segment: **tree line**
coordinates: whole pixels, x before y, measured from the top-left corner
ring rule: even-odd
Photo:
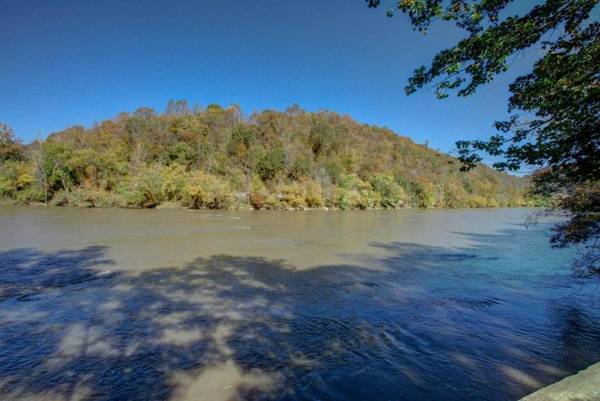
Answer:
[[[448,208],[521,206],[533,202],[524,196],[528,180],[497,172],[483,165],[468,172],[460,172],[460,163],[454,158],[398,135],[388,129],[359,123],[349,117],[326,111],[310,113],[295,105],[282,112],[267,110],[246,117],[238,106],[223,107],[213,104],[205,108],[189,108],[186,101],[171,101],[163,114],[148,108],[141,108],[132,113],[124,113],[89,128],[75,126],[52,134],[45,140],[22,145],[7,125],[0,126],[0,195],[3,199],[22,204],[37,202],[70,206],[151,208],[159,206],[180,206],[190,208],[233,209],[237,208],[274,209],[334,208],[338,209],[405,208]]]

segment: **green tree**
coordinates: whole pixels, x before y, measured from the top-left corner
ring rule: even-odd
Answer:
[[[7,125],[3,123],[0,123],[0,165],[4,162],[8,160],[18,160],[22,159],[23,155],[23,148],[20,142],[15,138],[13,130]]]
[[[264,153],[264,149],[259,145],[256,130],[254,127],[241,124],[234,129],[228,145],[228,152],[230,156],[236,159],[241,168],[244,173],[245,179],[245,190],[248,203],[250,202],[250,197],[252,180],[252,176],[257,166],[260,156]]]
[[[50,195],[63,189],[67,203],[69,202],[69,195],[73,186],[79,184],[80,180],[76,170],[73,166],[72,160],[74,153],[72,146],[67,143],[54,140],[48,140],[42,147],[42,161],[43,167],[40,171],[45,175],[43,181],[47,183]]]
[[[582,266],[584,272],[598,273],[600,258],[600,201],[598,197],[600,172],[600,24],[589,16],[599,0],[547,0],[531,7],[523,15],[510,16],[511,0],[402,0],[390,3],[388,15],[393,16],[397,11],[406,14],[415,29],[425,32],[435,19],[449,22],[466,31],[467,37],[435,56],[430,65],[417,68],[404,89],[407,94],[432,85],[438,98],[445,98],[452,92],[460,96],[468,96],[509,68],[511,58],[528,48],[539,46],[540,56],[529,74],[517,78],[509,87],[511,94],[508,102],[509,120],[494,123],[498,132],[487,140],[458,141],[457,146],[464,170],[473,169],[482,159],[482,152],[501,159],[493,165],[500,170],[520,171],[524,166],[536,169],[533,192],[552,198],[551,209],[566,212],[569,222],[558,225],[551,242],[557,246],[584,244],[589,248],[588,257]],[[366,0],[370,8],[380,6],[381,0]]]
[[[17,199],[20,192],[26,190],[31,185],[34,180],[30,166],[20,161],[9,160],[0,165],[0,195],[12,199]]]
[[[267,152],[262,156],[258,162],[257,167],[258,172],[261,177],[264,181],[271,181],[281,173],[284,169],[284,154],[283,149],[277,148]]]
[[[380,205],[385,208],[397,208],[403,205],[405,201],[405,194],[403,188],[393,180],[393,177],[383,174],[375,174],[371,180],[371,184],[374,190],[375,191],[380,194],[381,198]]]

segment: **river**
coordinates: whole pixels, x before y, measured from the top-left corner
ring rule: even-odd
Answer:
[[[530,209],[332,212],[223,212],[164,210],[81,209],[1,206],[0,211],[0,400],[169,400],[180,401],[203,400],[514,400],[600,360],[600,282],[572,276],[573,250],[552,250],[548,244],[551,224],[523,225]]]

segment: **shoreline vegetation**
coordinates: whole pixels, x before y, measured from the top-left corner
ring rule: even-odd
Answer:
[[[343,209],[336,207],[329,207],[325,206],[317,207],[309,207],[305,206],[297,207],[262,208],[258,209],[246,204],[241,204],[234,207],[222,208],[211,208],[207,207],[193,208],[184,205],[178,202],[165,202],[151,208],[147,207],[138,207],[115,205],[93,205],[92,203],[84,202],[76,204],[56,204],[53,202],[46,203],[40,202],[30,202],[25,204],[16,202],[10,199],[0,199],[0,207],[5,206],[41,208],[105,209],[153,210],[162,211],[220,211],[242,212],[267,211],[292,212],[336,212],[355,211],[372,212],[391,210],[396,211],[427,210],[431,211],[454,210],[456,211],[473,209],[492,210],[506,208],[514,208],[535,209],[540,208],[533,203],[523,205],[501,206],[475,207],[449,208],[423,208],[403,207],[393,208],[375,207],[365,208]]]
[[[311,113],[295,105],[283,112],[267,110],[245,117],[238,106],[223,107],[216,105],[189,108],[186,101],[170,101],[165,112],[160,114],[149,108],[141,108],[132,113],[124,113],[89,128],[75,126],[50,135],[46,140],[24,145],[17,141],[8,126],[0,124],[0,198],[4,202],[25,205],[39,203],[58,206],[93,207],[218,209],[322,210],[509,207],[539,205],[538,200],[527,196],[528,179],[497,172],[483,164],[468,172],[460,172],[460,163],[457,159],[398,135],[389,129],[358,123],[349,117],[326,111]]]

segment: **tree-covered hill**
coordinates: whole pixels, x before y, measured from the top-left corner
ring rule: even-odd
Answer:
[[[44,141],[22,146],[7,125],[0,126],[0,197],[20,203],[46,202],[58,205],[91,206],[154,207],[165,204],[196,208],[246,208],[265,209],[329,207],[343,209],[402,208],[406,207],[439,208],[516,206],[525,205],[524,192],[528,180],[496,172],[482,164],[470,172],[459,172],[460,164],[456,159],[418,144],[387,129],[358,123],[349,117],[330,112],[309,113],[294,105],[284,112],[266,110],[246,118],[237,106],[225,108],[215,105],[190,110],[185,101],[170,102],[165,113],[159,114],[148,108],[141,108],[133,113],[122,113],[89,129],[77,126],[52,134]]]

